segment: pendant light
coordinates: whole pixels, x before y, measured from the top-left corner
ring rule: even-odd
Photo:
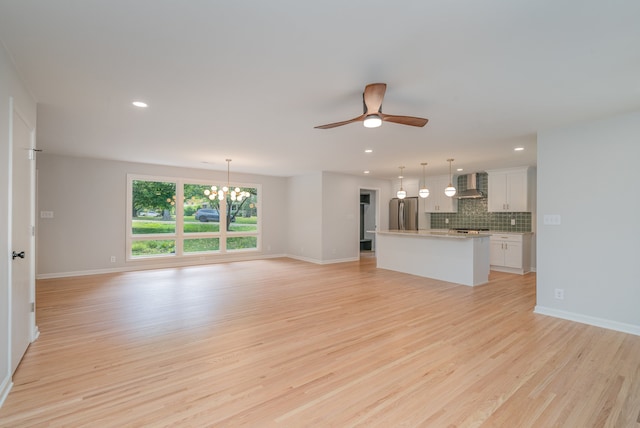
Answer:
[[[426,168],[427,163],[421,163],[423,170],[423,186],[419,191],[419,196],[422,198],[426,198],[429,196],[430,192],[426,185],[425,166]]]
[[[452,185],[451,163],[455,160],[451,158],[446,160],[450,163],[449,164],[450,182],[448,187],[444,190],[445,195],[449,197],[453,197],[456,193],[457,192],[456,188]]]
[[[403,169],[405,168],[404,166],[400,166],[400,177],[399,175],[400,181],[400,191],[399,189],[396,195],[398,197],[396,198],[403,199],[406,197],[406,190],[405,192],[402,185],[403,173]]]

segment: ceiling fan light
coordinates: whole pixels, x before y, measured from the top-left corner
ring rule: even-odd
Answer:
[[[363,122],[365,127],[369,128],[373,128],[381,126],[382,122],[382,120],[380,116],[376,114],[371,114],[366,117]]]

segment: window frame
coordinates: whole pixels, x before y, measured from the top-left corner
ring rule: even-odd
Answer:
[[[220,213],[219,230],[210,232],[184,232],[184,184],[190,184],[210,186],[214,183],[221,180],[210,180],[176,177],[171,177],[128,173],[126,182],[127,187],[126,194],[126,230],[125,249],[127,262],[138,262],[153,259],[183,259],[209,257],[214,258],[236,253],[257,253],[262,251],[262,215],[261,208],[262,188],[261,184],[243,183],[236,182],[229,184],[234,187],[255,188],[257,192],[255,204],[258,212],[256,230],[252,231],[226,231],[227,198],[220,202],[219,207]],[[158,233],[139,235],[133,233],[133,181],[152,181],[174,183],[176,201],[183,201],[175,204],[175,233]],[[132,255],[132,246],[135,241],[173,240],[175,244],[175,252],[171,254],[164,254],[137,256]],[[184,239],[205,239],[207,238],[219,238],[219,249],[211,251],[193,252],[184,253]],[[256,237],[256,248],[227,249],[227,239],[235,237]]]

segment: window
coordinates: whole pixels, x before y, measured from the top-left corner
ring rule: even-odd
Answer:
[[[255,251],[259,249],[259,226],[258,207],[259,187],[234,187],[220,199],[218,192],[222,187],[218,185],[187,180],[137,176],[129,175],[128,180],[129,220],[128,224],[127,245],[128,259],[138,259],[150,257],[187,256],[210,254],[219,254],[242,251]]]

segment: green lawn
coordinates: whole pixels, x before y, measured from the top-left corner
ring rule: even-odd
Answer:
[[[132,226],[132,230],[133,234],[175,233],[175,220],[164,221],[159,219],[153,220],[143,217],[138,217],[133,219]],[[184,218],[184,233],[211,232],[219,232],[219,222],[201,222],[194,219],[192,215]],[[244,218],[239,216],[234,223],[231,223],[230,231],[257,231],[257,217]]]
[[[175,233],[175,220],[162,220],[158,218],[152,219],[145,217],[133,218],[132,229],[134,235]],[[132,244],[132,256],[175,254],[175,241],[171,239],[161,240],[137,241]],[[219,238],[184,238],[184,253],[194,253],[219,250]],[[196,220],[191,216],[186,216],[184,220],[184,233],[219,232],[219,222],[201,222]],[[238,237],[229,236],[226,241],[228,250],[257,248],[257,237]],[[238,217],[235,222],[231,224],[230,231],[257,231],[257,217]]]

